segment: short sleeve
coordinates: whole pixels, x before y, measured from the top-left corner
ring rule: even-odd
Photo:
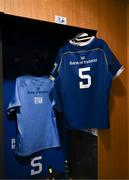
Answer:
[[[15,88],[14,93],[9,103],[7,108],[8,112],[12,110],[13,109],[17,108],[17,107],[21,106],[21,104],[19,94],[19,90],[18,79],[16,79]]]
[[[117,77],[123,72],[124,68],[120,63],[109,47],[105,41],[104,43],[104,51],[106,58],[107,63],[109,72],[112,74],[113,78],[116,78]]]
[[[58,111],[61,112],[61,105],[58,94],[56,88],[56,86],[54,85],[50,93],[50,98],[52,102],[52,106]]]

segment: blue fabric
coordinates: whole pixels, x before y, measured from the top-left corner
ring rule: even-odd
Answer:
[[[51,81],[47,76],[41,77],[36,77],[28,75],[27,75],[16,78],[16,82],[14,95],[12,98],[8,106],[8,110],[11,111],[12,109],[16,109],[17,115],[17,128],[18,130],[16,140],[16,148],[15,150],[16,154],[23,156],[27,156],[33,153],[41,150],[60,146],[56,122],[56,118],[53,109],[53,107],[56,103],[56,96],[50,97],[52,98],[49,97],[50,93],[54,95],[55,93],[56,92],[52,93],[54,89],[54,81]]]
[[[76,45],[69,42],[63,47],[59,50],[55,64],[52,74],[55,78],[57,90],[61,102],[64,120],[66,127],[72,129],[98,128],[109,128],[109,96],[111,84],[113,78],[121,67],[121,65],[104,40],[95,38],[88,44],[83,46]]]

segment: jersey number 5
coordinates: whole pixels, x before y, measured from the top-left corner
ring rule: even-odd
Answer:
[[[86,72],[90,71],[90,67],[85,67],[87,68],[79,68],[79,77],[83,80],[87,80],[87,83],[85,83],[82,81],[79,82],[79,86],[81,90],[82,89],[89,88],[91,85],[91,76],[88,74],[83,74]]]

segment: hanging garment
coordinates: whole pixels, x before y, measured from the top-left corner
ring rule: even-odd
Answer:
[[[57,90],[59,95],[62,107],[64,122],[67,128],[74,129],[99,128],[109,128],[109,96],[112,80],[113,78],[118,76],[122,72],[124,68],[119,62],[105,41],[96,37],[92,36],[88,41],[84,42],[76,42],[70,41],[64,46],[59,50],[53,70],[51,76],[55,78]]]
[[[60,146],[57,128],[56,122],[56,118],[54,112],[53,107],[57,105],[57,98],[55,89],[54,85],[54,81],[52,81],[46,76],[41,77],[37,77],[29,75],[24,75],[26,76],[21,76],[16,79],[16,82],[14,95],[10,102],[8,106],[8,113],[10,113],[15,110],[16,111],[17,121],[17,131],[18,129],[16,140],[16,144],[15,153],[22,156],[26,156],[38,151],[49,148],[56,147]]]

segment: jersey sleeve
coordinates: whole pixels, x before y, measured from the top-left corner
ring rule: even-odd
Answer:
[[[10,112],[14,110],[18,107],[22,105],[21,104],[19,94],[19,90],[18,86],[19,88],[18,81],[16,78],[15,88],[14,93],[8,105],[7,109],[8,113],[12,113]]]
[[[113,78],[116,78],[117,77],[123,72],[124,68],[120,63],[109,47],[105,41],[104,43],[104,51],[106,58],[107,63],[109,72],[112,74]]]
[[[61,108],[62,110],[61,105],[57,91],[56,87],[54,84],[52,91],[51,89],[50,98],[52,102],[52,106],[59,112],[63,111],[61,110]]]

